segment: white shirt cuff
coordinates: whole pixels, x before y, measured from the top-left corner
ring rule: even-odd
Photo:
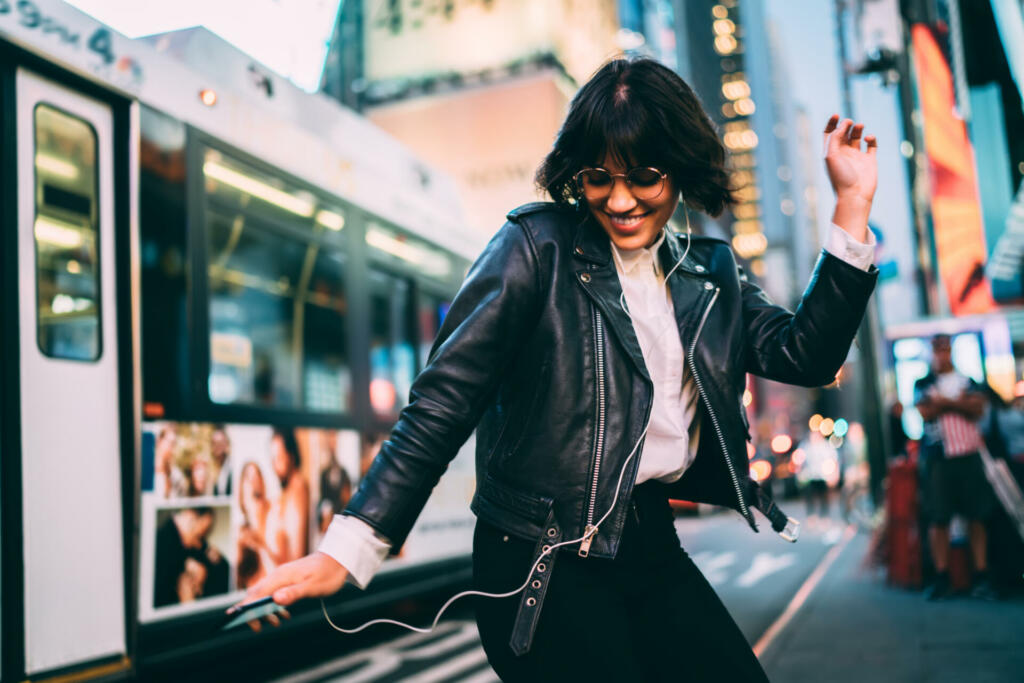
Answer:
[[[864,243],[858,241],[836,224],[832,223],[825,249],[838,258],[864,271],[868,271],[873,263],[876,244],[876,240],[872,231],[868,229],[868,241]]]
[[[365,589],[387,557],[391,548],[391,544],[379,536],[371,526],[359,518],[348,515],[337,514],[333,519],[317,550],[328,555],[344,567],[348,572],[348,580],[361,589]]]

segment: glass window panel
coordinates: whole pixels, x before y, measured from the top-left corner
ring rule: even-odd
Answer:
[[[211,400],[219,403],[260,405],[325,412],[348,412],[352,400],[349,350],[346,331],[347,299],[344,283],[346,254],[321,240],[324,231],[342,229],[345,214],[337,208],[317,206],[307,217],[291,214],[288,223],[309,233],[308,241],[288,234],[262,220],[267,214],[263,204],[216,202],[207,204],[211,334],[208,389]],[[228,176],[237,186],[263,191],[238,177]],[[241,168],[218,157],[222,166],[242,174]],[[263,175],[258,182],[270,187]],[[278,224],[283,216],[274,214]]]
[[[365,239],[368,245],[373,247],[379,260],[406,268],[414,268],[426,275],[440,279],[445,279],[451,275],[453,266],[451,258],[444,252],[423,241],[400,233],[377,223],[372,222],[368,225]]]
[[[370,270],[371,319],[370,366],[370,403],[375,414],[382,417],[393,418],[407,404],[408,396],[416,369],[416,341],[414,325],[415,306],[411,284],[409,280],[376,270]]]
[[[207,195],[234,209],[249,209],[260,214],[289,221],[300,220],[302,224],[312,226],[313,220],[318,214],[317,200],[311,192],[295,187],[289,186],[286,182],[214,150],[206,150],[202,167]]]
[[[101,352],[99,296],[97,177],[97,138],[94,129],[86,121],[41,103],[34,111],[35,158],[35,220],[34,224],[37,291],[37,342],[41,352],[50,357],[87,361],[97,361]]]

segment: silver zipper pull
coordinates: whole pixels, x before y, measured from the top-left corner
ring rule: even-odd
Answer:
[[[588,524],[585,529],[585,533],[583,541],[581,543],[578,553],[579,556],[584,558],[588,556],[592,542],[598,531],[598,527],[592,524]]]

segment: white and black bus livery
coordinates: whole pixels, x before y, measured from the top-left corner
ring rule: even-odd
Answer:
[[[452,180],[421,162],[385,133],[327,98],[304,92],[200,28],[132,41],[58,0],[0,0],[0,312],[3,322],[0,362],[0,643],[0,680],[146,676],[274,648],[311,632],[319,610],[300,610],[292,624],[274,634],[214,630],[222,611],[271,568],[314,549],[332,515],[342,509],[404,403],[449,303],[482,239],[466,228]],[[409,541],[365,593],[343,593],[334,603],[339,615],[375,608],[467,576],[473,487],[472,460],[460,454],[436,491]]]

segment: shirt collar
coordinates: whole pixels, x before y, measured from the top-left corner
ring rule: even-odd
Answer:
[[[660,265],[657,255],[659,249],[664,242],[666,232],[662,230],[657,241],[649,247],[627,250],[619,249],[612,241],[611,245],[616,264],[620,272],[629,275],[642,263],[652,265],[655,274],[661,275]]]

